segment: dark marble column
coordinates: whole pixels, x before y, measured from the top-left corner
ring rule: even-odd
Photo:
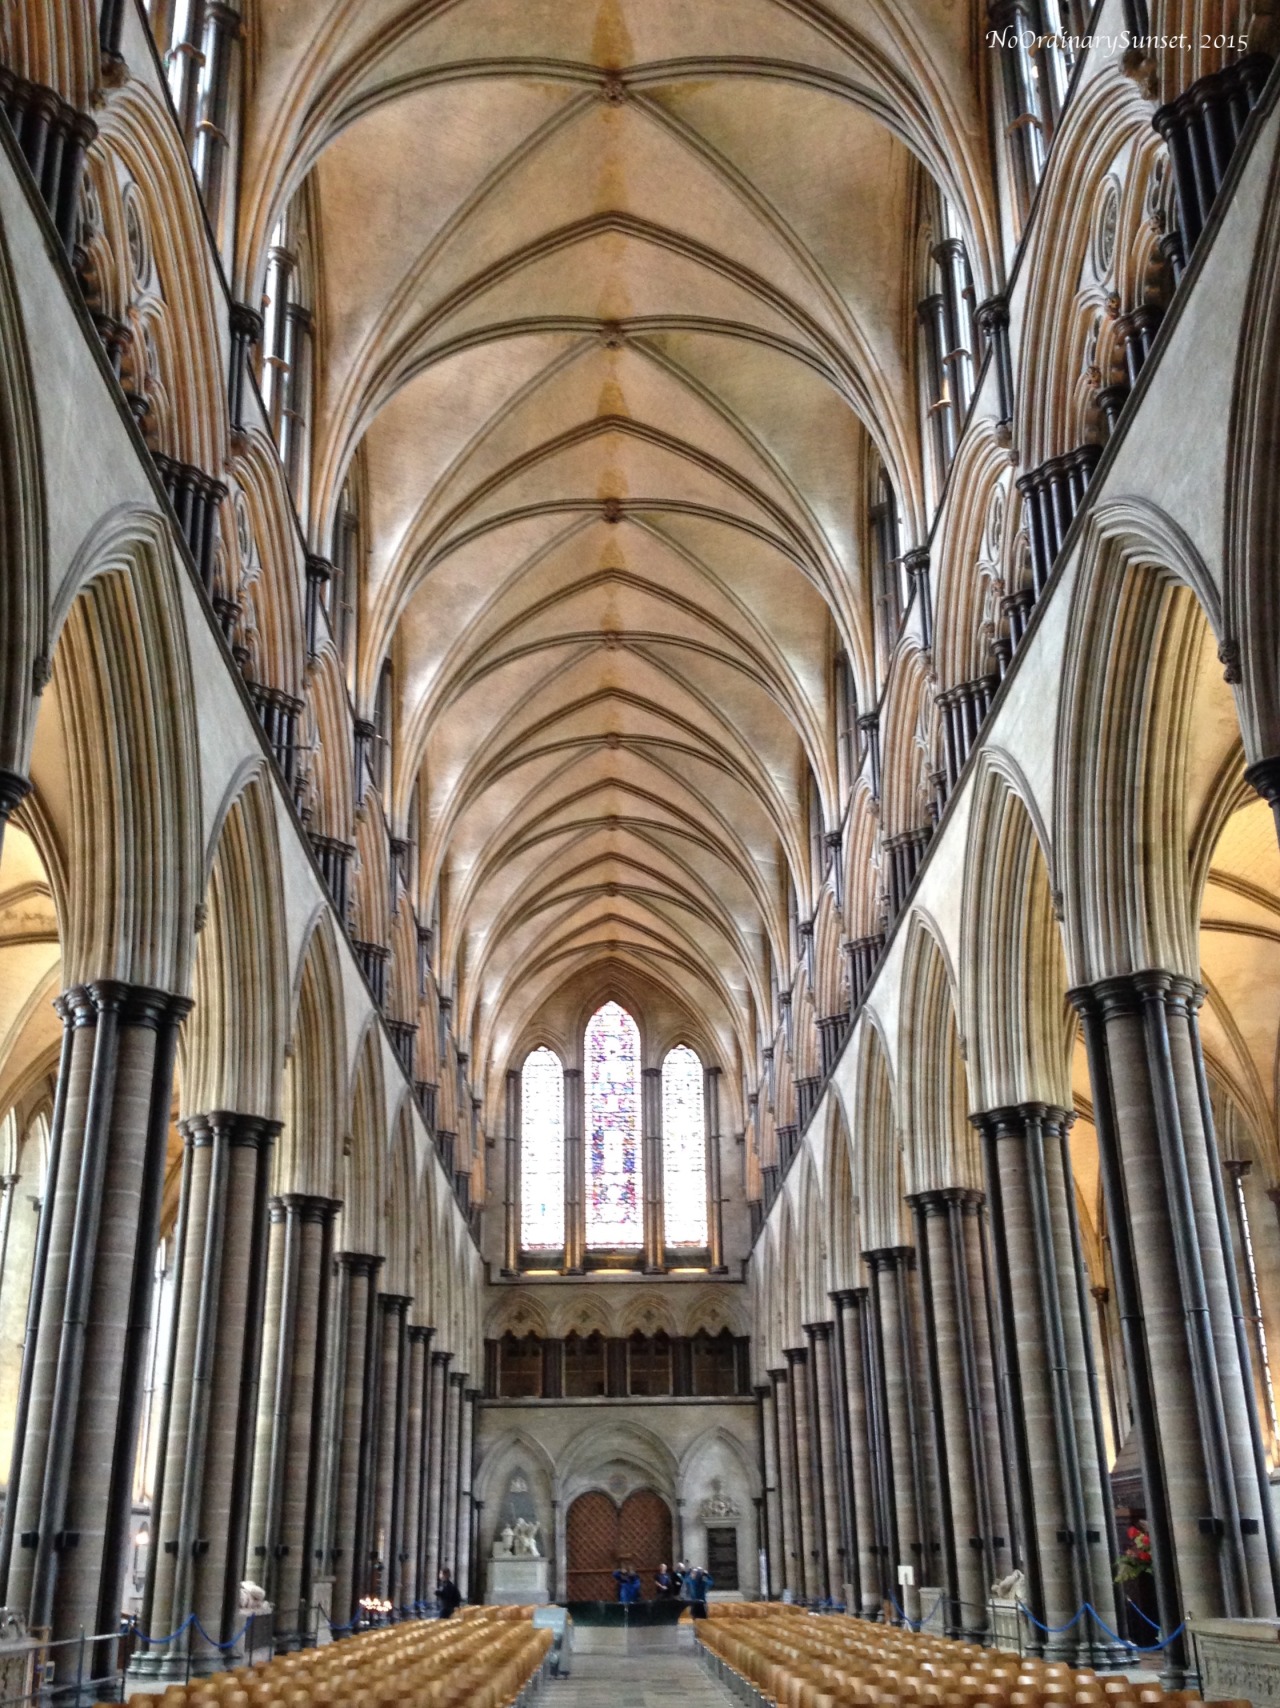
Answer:
[[[1146,971],[1071,992],[1082,1018],[1094,1097],[1101,1169],[1134,1416],[1151,1514],[1153,1557],[1162,1621],[1186,1606],[1203,1616],[1274,1617],[1276,1604],[1274,1524],[1248,1345],[1196,1015],[1202,993],[1190,981],[1163,971]]]
[[[642,1072],[641,1101],[642,1185],[643,1207],[643,1263],[648,1273],[661,1273],[665,1266],[663,1199],[662,1075],[660,1068],[644,1068]]]
[[[520,1171],[521,1137],[521,1073],[512,1069],[505,1075],[505,1121],[503,1195],[503,1256],[501,1274],[516,1275],[519,1269],[521,1238],[521,1194]]]
[[[1045,1626],[1063,1625],[1085,1601],[1102,1611],[1117,1612],[1117,1598],[1111,1579],[1113,1551],[1090,1342],[1074,1233],[1075,1191],[1066,1136],[1069,1123],[1064,1111],[1045,1104],[1029,1103],[973,1117],[983,1136],[987,1199],[990,1209],[1002,1363],[1007,1385],[1004,1405],[1018,1523],[1017,1562],[1028,1576],[1028,1605]],[[1108,1658],[1106,1641],[1083,1623],[1046,1639],[1045,1654],[1081,1665]]]
[[[777,1441],[777,1425],[773,1386],[767,1383],[756,1386],[754,1391],[758,1404],[761,1480],[764,1493],[764,1517],[763,1544],[766,1553],[767,1577],[760,1587],[762,1596],[772,1600],[779,1595],[782,1587],[783,1551]]]
[[[15,1418],[12,1467],[0,1546],[6,1604],[22,1611],[30,1625],[51,1626],[54,1639],[115,1628],[121,1599],[145,1361],[178,1025],[191,1005],[186,1000],[111,980],[66,991],[56,1004],[64,1029]]]
[[[377,1412],[373,1379],[373,1360],[377,1345],[375,1277],[384,1260],[376,1255],[344,1252],[336,1260],[340,1284],[338,1306],[344,1317],[344,1357],[337,1411],[338,1431],[333,1530],[334,1584],[331,1616],[335,1625],[350,1623],[366,1590],[368,1491],[368,1441]]]
[[[840,1517],[840,1470],[837,1451],[832,1352],[833,1323],[827,1321],[804,1325],[808,1340],[813,1418],[813,1449],[815,1528],[824,1592],[829,1599],[842,1599],[844,1576],[844,1553]]]
[[[722,1069],[713,1065],[705,1070],[704,1079],[708,1237],[708,1260],[711,1273],[725,1273],[723,1249],[723,1203],[720,1089]]]
[[[899,1567],[910,1564],[914,1570],[917,1587],[935,1582],[938,1563],[930,1520],[933,1489],[924,1417],[925,1389],[921,1377],[914,1291],[916,1255],[911,1246],[896,1246],[863,1253],[872,1277],[871,1301],[877,1320],[882,1387],[879,1407],[885,1468],[890,1484],[886,1506],[889,1554],[887,1578],[890,1592],[901,1600],[897,1580]],[[904,1602],[907,1611],[917,1617],[913,1607]]]
[[[468,1376],[463,1371],[450,1371],[445,1399],[442,1490],[440,1536],[440,1566],[448,1569],[457,1582],[456,1542],[459,1499],[459,1475],[461,1432],[462,1394]]]
[[[564,1267],[569,1273],[583,1273],[585,1262],[585,1157],[583,1132],[584,1110],[584,1090],[582,1069],[564,1069],[564,1091],[565,1243]]]
[[[804,1578],[801,1563],[794,1435],[788,1370],[783,1367],[767,1371],[772,1385],[777,1436],[777,1449],[780,1501],[780,1524],[782,1544],[782,1558],[779,1583],[775,1587],[778,1592],[787,1589],[803,1595]]]
[[[266,1279],[268,1184],[272,1143],[279,1124],[251,1116],[219,1112],[186,1120],[181,1125],[191,1158],[183,1173],[188,1200],[182,1214],[185,1248],[179,1259],[184,1284],[175,1302],[176,1330],[167,1435],[158,1445],[165,1462],[162,1500],[153,1504],[151,1533],[158,1560],[151,1616],[166,1631],[176,1630],[193,1610],[209,1639],[228,1642],[238,1628],[239,1585],[244,1577]],[[206,1639],[189,1631],[159,1655],[158,1670],[164,1677],[216,1668],[217,1653]]]
[[[476,1407],[480,1396],[478,1390],[464,1386],[461,1397],[459,1463],[459,1485],[456,1552],[456,1581],[464,1597],[469,1596],[472,1572],[473,1493],[472,1489],[473,1477],[474,1435]]]
[[[842,1289],[831,1295],[836,1311],[838,1385],[837,1412],[843,1398],[847,1499],[847,1579],[852,1597],[850,1611],[870,1612],[879,1606],[877,1594],[879,1568],[877,1563],[872,1451],[867,1406],[863,1317],[866,1309],[867,1289]]]
[[[452,1563],[442,1558],[440,1547],[441,1523],[444,1500],[444,1482],[447,1398],[450,1388],[448,1367],[452,1359],[451,1352],[436,1350],[431,1353],[431,1386],[429,1398],[426,1522],[427,1545],[426,1549],[424,1599],[434,1599],[440,1567]]]
[[[815,1509],[814,1487],[815,1473],[815,1438],[808,1352],[807,1346],[783,1349],[789,1368],[789,1391],[797,1492],[797,1527],[803,1591],[808,1596],[821,1595],[824,1574],[822,1569],[821,1544]]]
[[[319,1528],[319,1484],[324,1433],[325,1357],[328,1342],[333,1219],[339,1206],[334,1200],[299,1193],[271,1199],[264,1337],[250,1521],[252,1570],[275,1609],[276,1648],[297,1648],[310,1641],[310,1601]]]
[[[398,1607],[401,1603],[403,1510],[408,1393],[407,1316],[412,1300],[405,1295],[379,1294],[378,1299],[380,1339],[379,1410],[376,1441],[373,1526],[370,1544],[370,1558],[380,1563],[378,1593]]]
[[[415,1609],[424,1599],[421,1583],[421,1542],[424,1519],[423,1506],[428,1385],[429,1381],[429,1346],[432,1330],[422,1325],[409,1325],[408,1331],[406,1423],[405,1432],[405,1469],[404,1526],[400,1545],[401,1577],[400,1599],[403,1606]]]

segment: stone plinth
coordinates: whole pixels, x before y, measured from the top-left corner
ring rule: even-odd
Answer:
[[[1201,1694],[1206,1702],[1248,1698],[1257,1708],[1280,1708],[1280,1621],[1259,1619],[1207,1619],[1188,1622],[1198,1660]]]
[[[551,1600],[549,1589],[550,1561],[538,1558],[495,1558],[488,1562],[486,1603],[492,1605],[545,1605]]]

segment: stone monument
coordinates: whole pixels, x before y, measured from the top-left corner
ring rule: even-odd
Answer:
[[[538,1543],[539,1524],[530,1496],[527,1476],[520,1470],[512,1474],[502,1512],[502,1522],[492,1547],[488,1568],[486,1603],[501,1605],[546,1604],[550,1599],[550,1562],[542,1556]]]

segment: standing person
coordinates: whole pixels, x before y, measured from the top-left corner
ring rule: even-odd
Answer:
[[[627,1565],[614,1570],[612,1575],[618,1587],[617,1593],[619,1602],[628,1605],[633,1604],[640,1599],[641,1585],[638,1575]]]
[[[452,1579],[450,1571],[446,1568],[441,1568],[438,1576],[437,1589],[437,1599],[442,1619],[450,1618],[457,1610],[463,1599],[461,1592]]]
[[[674,1577],[667,1564],[663,1562],[655,1575],[655,1586],[658,1600],[671,1600],[679,1591]]]
[[[689,1580],[691,1591],[690,1599],[692,1618],[697,1619],[707,1617],[707,1593],[713,1586],[713,1580],[705,1568],[699,1566],[692,1569]]]
[[[676,1596],[683,1600],[688,1598],[684,1595],[684,1587],[689,1575],[689,1567],[687,1562],[682,1559],[676,1565],[673,1581],[673,1589]]]

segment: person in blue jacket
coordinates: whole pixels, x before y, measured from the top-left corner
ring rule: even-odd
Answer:
[[[620,1567],[613,1572],[613,1577],[618,1586],[618,1601],[624,1604],[634,1604],[641,1599],[641,1582],[639,1577],[630,1567]]]

